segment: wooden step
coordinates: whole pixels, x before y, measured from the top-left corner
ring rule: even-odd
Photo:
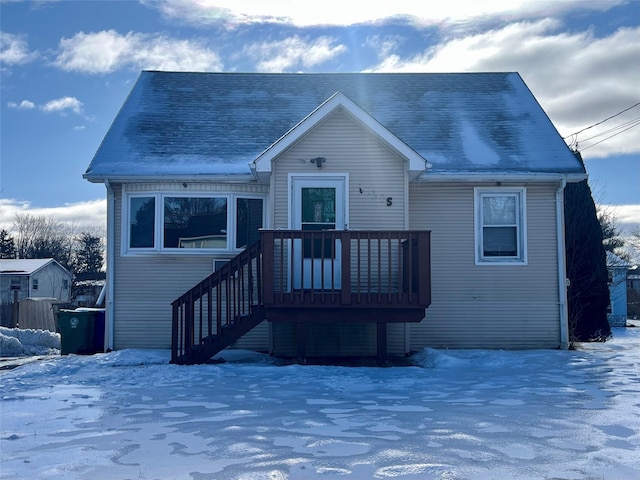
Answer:
[[[194,345],[186,354],[178,358],[174,363],[181,364],[191,364],[206,363],[215,355],[232,344],[245,334],[254,328],[266,318],[264,309],[260,306],[255,306],[251,308],[251,314],[234,317],[234,322],[223,326],[218,334],[208,336],[202,339],[202,343],[198,345]]]

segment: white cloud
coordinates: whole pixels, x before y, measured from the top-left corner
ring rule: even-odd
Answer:
[[[164,15],[200,25],[225,24],[230,27],[240,24],[261,23],[265,22],[290,24],[303,27],[315,25],[332,25],[347,26],[362,23],[370,23],[393,17],[404,17],[420,24],[450,21],[454,18],[459,21],[475,17],[502,16],[525,16],[553,15],[578,7],[584,9],[605,10],[621,2],[623,0],[592,0],[588,2],[581,0],[511,0],[507,3],[503,0],[487,0],[472,2],[465,0],[450,0],[441,2],[408,0],[351,0],[347,2],[340,0],[309,1],[291,0],[266,1],[262,0],[166,0],[162,2],[142,0],[150,7],[159,9]]]
[[[27,63],[35,59],[38,55],[34,52],[30,52],[27,43],[22,36],[12,34],[5,32],[0,32],[0,63],[8,65],[17,65]]]
[[[11,108],[23,110],[29,110],[34,109],[36,105],[32,102],[28,100],[23,100],[18,104],[15,102],[10,101],[6,104]]]
[[[82,114],[82,109],[83,103],[75,97],[67,96],[52,100],[40,106],[39,108],[46,113],[51,113],[58,112],[63,114],[70,110],[78,115]],[[7,102],[7,106],[14,109],[23,110],[31,110],[36,108],[36,104],[28,100],[24,100],[18,104],[18,103],[11,101]]]
[[[124,68],[188,71],[209,71],[222,69],[222,64],[217,54],[198,41],[172,39],[162,36],[129,32],[124,36],[111,29],[93,33],[80,32],[70,38],[63,38],[59,45],[59,53],[53,64],[65,70],[93,74],[108,73]]]
[[[294,70],[301,67],[310,68],[323,63],[339,55],[347,50],[344,45],[336,44],[334,38],[322,36],[312,40],[306,40],[298,36],[294,36],[281,41],[254,43],[244,48],[241,56],[246,56],[256,62],[256,70],[263,72],[278,72]]]
[[[562,135],[568,135],[618,112],[640,101],[640,61],[640,28],[623,28],[604,38],[595,38],[591,32],[565,33],[558,31],[561,26],[557,20],[545,19],[539,21],[512,23],[502,28],[466,36],[454,37],[411,58],[402,58],[396,54],[387,57],[371,71],[447,72],[466,71],[518,71],[531,89]],[[585,151],[585,158],[603,157],[608,155],[640,152],[636,128],[608,140]],[[590,130],[577,138],[580,141],[638,116],[638,108],[597,129]],[[590,142],[598,141],[602,136]]]
[[[378,35],[368,36],[365,42],[365,45],[377,51],[379,58],[385,58],[391,56],[399,47],[402,42],[402,37],[395,35],[386,35],[382,36]]]
[[[82,109],[83,103],[76,98],[67,96],[58,99],[52,100],[41,106],[42,110],[47,113],[60,112],[65,112],[68,110],[70,110],[77,114],[82,114]]]
[[[610,213],[613,217],[616,225],[623,236],[632,234],[634,232],[640,232],[640,205],[608,205],[600,204],[597,206],[604,211]]]
[[[58,207],[38,208],[32,207],[30,203],[25,201],[18,201],[11,199],[0,199],[0,228],[11,229],[16,213],[24,214],[27,213],[37,217],[42,216],[56,220],[70,226],[80,228],[98,227],[102,229],[106,228],[106,200],[102,199],[63,205]]]

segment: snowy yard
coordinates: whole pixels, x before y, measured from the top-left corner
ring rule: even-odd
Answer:
[[[422,367],[360,368],[318,366],[278,365],[267,357],[243,352],[225,353],[230,363],[204,366],[169,366],[167,351],[128,350],[89,357],[52,357],[0,373],[2,388],[0,445],[2,479],[272,479],[594,479],[615,480],[640,478],[640,328],[615,328],[615,338],[605,344],[590,344],[577,351],[422,351],[416,358]]]

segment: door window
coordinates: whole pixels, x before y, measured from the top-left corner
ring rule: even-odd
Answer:
[[[303,187],[301,190],[302,210],[302,222],[301,229],[307,231],[311,230],[316,231],[335,229],[335,225],[336,213],[335,209],[336,203],[336,188]],[[304,241],[303,250],[303,254],[304,258],[334,258],[333,243],[330,239],[326,239],[323,243],[321,239],[312,240],[308,239]]]

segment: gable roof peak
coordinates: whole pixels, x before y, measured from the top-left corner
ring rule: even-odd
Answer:
[[[273,160],[285,151],[312,129],[339,109],[343,110],[349,116],[407,161],[407,166],[411,179],[426,170],[430,165],[427,160],[388,130],[384,126],[341,91],[336,91],[281,137],[260,154],[250,165],[252,172],[261,182],[266,182],[271,174]]]

